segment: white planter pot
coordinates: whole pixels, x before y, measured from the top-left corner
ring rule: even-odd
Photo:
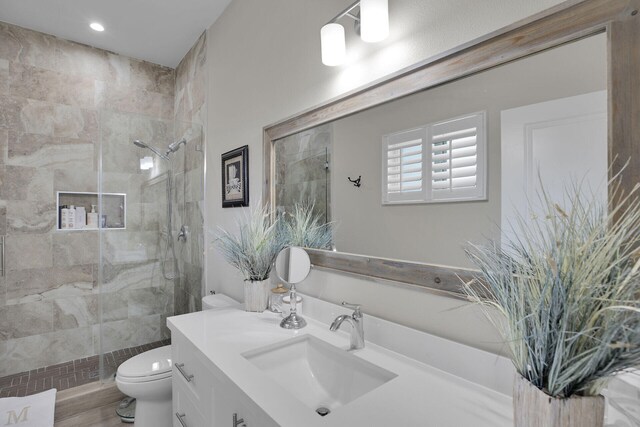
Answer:
[[[245,311],[250,312],[262,312],[267,308],[269,295],[269,283],[268,279],[263,281],[256,281],[252,282],[248,281],[244,281],[244,297]]]
[[[604,423],[604,416],[605,402],[603,396],[588,397],[554,398],[546,394],[521,376],[516,374],[513,397],[514,413],[514,427],[602,427]]]

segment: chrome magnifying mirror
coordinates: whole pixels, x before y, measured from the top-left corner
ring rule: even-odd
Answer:
[[[300,329],[306,326],[306,322],[302,317],[297,314],[296,306],[297,306],[296,284],[302,282],[309,274],[311,267],[310,259],[306,251],[299,247],[287,247],[280,252],[277,257],[275,263],[275,270],[277,275],[280,280],[290,285],[290,302],[291,306],[290,313],[280,324],[281,327],[287,329]]]

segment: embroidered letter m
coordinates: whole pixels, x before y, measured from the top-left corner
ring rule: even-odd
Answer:
[[[28,421],[28,411],[31,406],[25,406],[17,415],[15,410],[9,410],[7,413],[7,421],[5,425],[6,426],[20,423]]]

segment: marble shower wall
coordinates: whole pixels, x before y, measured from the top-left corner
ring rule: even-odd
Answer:
[[[167,336],[163,317],[173,313],[174,284],[165,282],[160,272],[161,237],[159,231],[164,219],[164,186],[160,164],[156,176],[141,172],[137,163],[144,152],[130,143],[134,137],[164,146],[174,138],[175,73],[172,69],[136,60],[0,22],[0,234],[6,235],[6,275],[0,282],[0,376],[96,354],[100,351],[99,305],[103,310],[102,351],[108,351],[156,341]],[[99,154],[102,137],[103,191],[127,193],[127,229],[103,231],[102,235],[104,294],[99,296],[98,281],[101,239],[96,231],[56,232],[55,191],[97,191]]]
[[[275,156],[276,206],[278,212],[291,212],[297,203],[314,204],[314,213],[329,222],[331,218],[330,211],[330,176],[328,168],[331,163],[331,150],[333,138],[333,125],[329,123],[278,140],[274,145]]]
[[[186,242],[176,242],[178,262],[181,274],[180,280],[176,280],[174,298],[175,314],[181,314],[201,310],[201,298],[204,287],[203,283],[204,277],[203,273],[205,241],[204,224],[204,140],[203,126],[206,115],[206,100],[207,84],[206,61],[206,33],[205,31],[176,68],[176,94],[175,99],[176,135],[187,138],[188,143],[178,153],[181,157],[176,158],[183,166],[182,172],[176,174],[177,191],[175,227],[177,231],[182,224],[188,227],[189,234]]]

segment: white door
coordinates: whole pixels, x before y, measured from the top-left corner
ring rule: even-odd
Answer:
[[[590,199],[594,197],[601,203],[606,203],[608,167],[607,147],[606,90],[501,111],[501,223],[503,239],[511,237],[510,226],[518,212],[528,218],[539,213],[539,191],[541,183],[554,201],[567,209],[566,192],[573,185],[579,186],[584,196]]]

